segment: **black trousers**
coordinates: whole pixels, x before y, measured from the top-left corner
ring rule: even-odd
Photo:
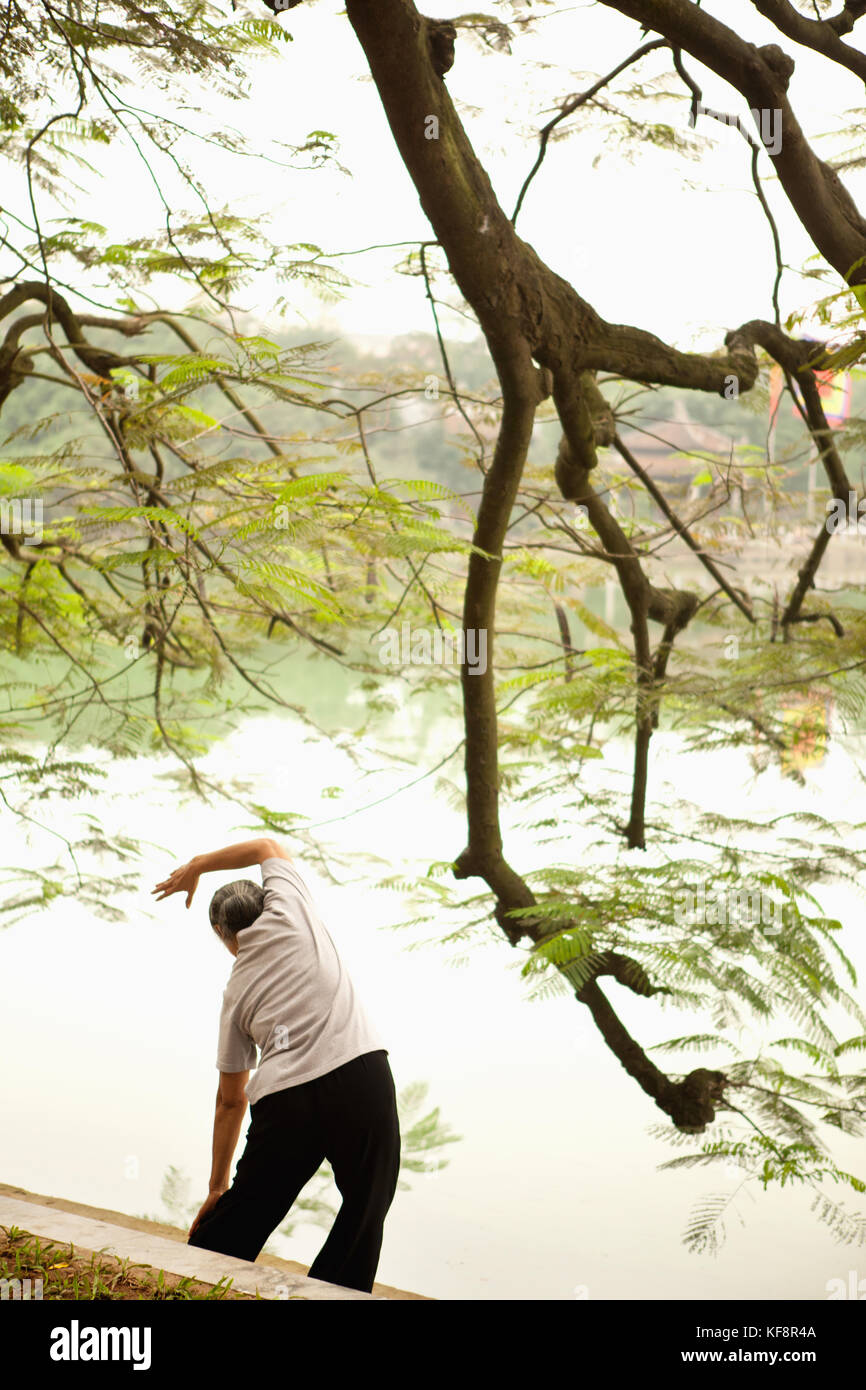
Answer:
[[[199,1226],[187,1244],[253,1261],[272,1232],[282,1221],[307,1182],[327,1158],[343,1201],[327,1239],[308,1272],[311,1277],[371,1293],[380,1254],[384,1221],[397,1188],[401,1141],[394,1083],[385,1049],[362,1054],[321,1077],[265,1095],[250,1107],[251,1121],[233,1182]]]

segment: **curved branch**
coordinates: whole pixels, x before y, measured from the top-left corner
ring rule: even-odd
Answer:
[[[46,313],[39,317],[29,315],[11,325],[0,349],[0,405],[29,372],[30,364],[22,359],[19,341],[22,332],[38,322],[58,320],[67,338],[67,343],[93,375],[108,379],[112,368],[129,365],[127,359],[107,349],[99,348],[88,342],[83,331],[81,318],[75,314],[64,297],[43,281],[21,282],[0,298],[0,321],[24,303],[33,300],[44,304]],[[145,325],[141,320],[118,318],[118,321],[97,319],[95,326],[109,327],[128,336],[141,332]]]
[[[539,132],[539,150],[535,161],[521,187],[510,221],[515,224],[531,183],[537,174],[545,158],[550,137],[555,128],[577,110],[589,102],[612,81],[625,70],[651,51],[666,46],[665,40],[653,40],[642,45],[607,74],[582,93],[571,97],[564,101],[560,110]]]
[[[852,28],[856,16],[851,12],[858,8],[861,14],[866,11],[866,6],[850,5],[835,20],[811,19],[801,14],[786,0],[752,0],[753,7],[767,19],[771,20],[779,31],[796,42],[817,52],[847,69],[866,83],[866,54],[841,41],[840,33],[847,31],[839,27],[847,13]]]
[[[798,122],[786,94],[795,64],[776,44],[757,47],[721,21],[688,0],[600,0],[606,6],[638,22],[646,29],[664,34],[674,46],[681,47],[740,92],[754,112],[778,113],[780,125],[772,147],[765,141],[782,187],[802,224],[823,256],[851,286],[866,284],[866,222],[836,172],[815,154]]]
[[[594,978],[575,994],[578,1000],[589,1008],[595,1023],[610,1050],[615,1054],[625,1070],[670,1118],[681,1131],[700,1134],[714,1119],[716,1104],[722,1100],[727,1079],[723,1073],[698,1068],[678,1083],[673,1082],[661,1071],[629,1034]]]
[[[641,481],[643,485],[677,533],[695,554],[708,572],[749,621],[755,623],[755,617],[748,599],[730,585],[714,562],[678,517],[659,488],[617,434],[614,438],[614,446],[629,467]]]
[[[498,202],[486,172],[477,157],[444,84],[431,63],[425,22],[410,0],[383,0],[375,6],[364,0],[347,0],[347,14],[368,60],[395,142],[461,292],[473,309],[489,344],[507,344],[517,335],[528,343],[534,359],[554,373],[601,369],[636,380],[724,394],[734,375],[741,391],[750,389],[757,377],[757,364],[746,346],[729,337],[726,353],[712,356],[682,352],[640,328],[607,323],[575,289],[543,263],[532,247],[520,238]]]
[[[791,338],[774,325],[756,320],[742,326],[741,333],[764,348],[797,383],[803,395],[803,413],[825,469],[833,498],[847,505],[853,489],[824,411],[814,374],[826,363],[827,354],[823,344],[805,340],[799,341]],[[801,617],[801,608],[807,593],[813,587],[816,574],[833,535],[825,521],[813,543],[809,556],[799,571],[797,583],[789,599],[779,624],[787,638],[787,628],[800,621],[813,621],[812,617]],[[837,619],[828,618],[837,635],[843,635]]]
[[[461,671],[466,739],[465,746],[468,844],[455,863],[455,877],[482,876],[497,898],[496,919],[513,945],[532,929],[524,919],[516,927],[508,912],[533,906],[536,900],[526,884],[504,859],[499,814],[498,731],[494,680],[494,641],[497,593],[502,561],[502,550],[532,436],[536,409],[544,395],[539,373],[534,366],[526,344],[518,343],[512,352],[497,354],[496,363],[503,394],[503,417],[492,462],[484,480],[464,593],[463,631],[487,634],[487,658],[484,670],[468,665],[464,649]]]
[[[776,326],[781,326],[781,314],[779,294],[784,268],[779,230],[761,183],[759,164],[761,145],[744,127],[739,117],[734,120],[729,113],[718,112],[702,105],[702,89],[683,64],[680,48],[672,47],[675,69],[691,93],[691,114],[692,124],[696,123],[699,109],[705,114],[728,125],[732,125],[750,146],[751,153],[750,170],[755,193],[770,228],[773,243],[776,267],[772,296]]]
[[[669,641],[689,621],[698,603],[695,595],[654,588],[643,573],[635,550],[587,481],[595,460],[595,424],[588,401],[587,373],[600,368],[638,380],[681,385],[724,394],[733,373],[747,390],[757,377],[757,361],[751,343],[729,333],[725,353],[713,357],[682,353],[643,330],[606,322],[518,236],[502,210],[431,59],[426,23],[409,0],[346,0],[347,15],[364,50],[398,149],[460,290],[478,317],[502,386],[504,413],[493,461],[485,477],[465,591],[463,623],[492,637],[503,546],[529,446],[537,404],[551,389],[564,434],[564,455],[556,476],[564,495],[586,502],[591,521],[618,570],[632,610],[639,681],[639,725],[651,734],[653,669],[647,620],[663,621]],[[495,919],[513,945],[525,935],[536,941],[543,933],[534,893],[504,858],[499,813],[498,739],[492,661],[483,670],[469,668],[464,658],[461,669],[465,716],[468,844],[454,865],[455,877],[482,876],[496,897]],[[606,1042],[633,1076],[680,1127],[699,1131],[714,1118],[714,1101],[721,1097],[726,1077],[700,1069],[676,1084],[656,1069],[616,1017],[594,977],[575,996],[589,1008]],[[634,974],[612,956],[601,964],[635,988]],[[632,813],[633,843],[642,839],[643,802]]]

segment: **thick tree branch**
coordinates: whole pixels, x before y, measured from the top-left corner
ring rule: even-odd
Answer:
[[[22,304],[32,300],[44,304],[46,313],[40,316],[29,315],[11,325],[0,348],[0,405],[10,393],[33,370],[26,351],[20,348],[20,337],[23,331],[37,323],[56,319],[66,335],[67,344],[93,375],[108,379],[112,368],[128,365],[128,359],[90,344],[84,335],[81,318],[74,313],[62,295],[41,280],[19,283],[0,299],[0,321]],[[97,319],[95,326],[106,327],[129,336],[140,333],[145,325],[141,319],[119,318],[115,320]]]
[[[840,35],[851,32],[857,20],[866,15],[866,0],[846,0],[843,10],[837,15],[829,19],[825,22]]]
[[[600,0],[604,5],[639,22],[644,28],[664,35],[672,44],[685,50],[741,93],[753,111],[779,114],[778,148],[767,148],[787,197],[819,251],[849,284],[866,285],[866,222],[834,170],[814,153],[798,123],[786,93],[795,64],[777,45],[756,46],[690,0]]]
[[[715,356],[683,353],[638,327],[609,324],[567,282],[553,272],[518,235],[497,200],[487,174],[474,152],[444,83],[431,65],[425,22],[410,0],[347,0],[347,14],[365,52],[396,143],[459,288],[475,312],[488,343],[506,342],[516,334],[528,342],[536,360],[554,373],[601,369],[636,380],[724,394],[734,375],[741,391],[749,389],[757,376],[757,364],[745,345],[731,339],[725,352]]]
[[[631,1037],[594,978],[575,994],[578,1000],[588,1007],[602,1036],[625,1070],[673,1121],[677,1128],[685,1132],[700,1133],[714,1120],[716,1105],[722,1100],[727,1079],[724,1074],[702,1068],[696,1069],[679,1083],[672,1082],[654,1063]]]
[[[725,352],[714,356],[683,353],[636,327],[608,324],[518,236],[496,200],[488,176],[475,155],[430,52],[426,23],[409,0],[347,0],[347,14],[365,53],[398,149],[458,286],[479,319],[502,386],[504,413],[493,461],[485,477],[465,593],[463,628],[485,630],[490,650],[503,545],[527,453],[537,404],[551,387],[565,438],[556,476],[564,495],[585,502],[591,522],[618,570],[632,613],[638,681],[638,719],[643,739],[643,782],[636,775],[629,843],[642,843],[646,769],[645,744],[653,729],[653,671],[648,619],[663,622],[668,644],[695,612],[697,596],[653,587],[643,573],[636,551],[587,481],[595,460],[596,432],[589,373],[602,369],[633,379],[727,394],[733,375],[742,391],[754,384],[758,368],[752,344],[729,333]],[[461,666],[465,710],[468,843],[455,865],[456,876],[482,876],[494,892],[498,924],[514,945],[525,935],[538,941],[543,925],[532,890],[504,859],[499,818],[499,774],[493,664],[489,659],[484,674]],[[578,993],[621,1063],[680,1127],[699,1130],[712,1121],[726,1078],[701,1070],[675,1084],[656,1069],[618,1020],[593,977]],[[595,973],[613,973],[635,989],[635,973],[620,966],[612,952]]]
[[[866,54],[842,42],[838,25],[843,16],[837,16],[835,22],[809,18],[798,12],[788,0],[752,0],[755,9],[774,23],[779,31],[798,43],[815,51],[846,68],[866,83]],[[850,7],[846,7],[853,28],[854,19]]]
[[[496,353],[496,363],[503,394],[503,416],[493,460],[485,478],[470,557],[464,598],[463,631],[487,634],[487,661],[484,671],[469,666],[464,657],[461,670],[466,738],[465,745],[468,836],[467,847],[457,859],[454,873],[460,878],[476,875],[484,878],[497,898],[496,919],[514,945],[527,932],[530,924],[509,919],[508,912],[534,905],[535,899],[525,882],[504,860],[499,815],[498,729],[495,700],[494,649],[497,592],[502,561],[502,550],[531,439],[536,409],[543,396],[542,374],[533,365],[526,343],[518,343],[512,353]]]

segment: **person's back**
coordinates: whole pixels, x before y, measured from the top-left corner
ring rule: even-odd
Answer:
[[[188,1243],[253,1261],[308,1181],[328,1159],[343,1201],[328,1238],[310,1269],[310,1276],[370,1292],[379,1260],[384,1220],[397,1187],[401,1141],[394,1084],[385,1047],[362,1006],[333,941],[298,870],[277,842],[262,838],[194,858],[153,890],[161,897],[185,891],[189,908],[201,873],[261,865],[262,888],[248,880],[230,882],[212,896],[209,913],[211,925],[236,960],[222,999],[217,1062],[220,1078],[214,1123],[213,1161],[208,1195],[190,1229]],[[227,1179],[249,1099],[251,1123],[231,1188]]]
[[[259,1049],[258,1066],[245,1091],[251,1104],[282,1087],[311,1080],[366,1052],[385,1048],[366,1013],[328,930],[320,918],[311,895],[294,863],[274,856],[261,862],[265,910],[238,935],[238,952],[224,996],[217,1063],[219,1071],[239,1071],[256,1066],[255,1047]]]

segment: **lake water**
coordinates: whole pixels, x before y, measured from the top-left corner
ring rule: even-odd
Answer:
[[[407,1175],[412,1190],[398,1193],[386,1225],[379,1278],[442,1299],[825,1298],[830,1279],[866,1278],[866,1251],[838,1245],[809,1212],[809,1195],[795,1190],[742,1196],[718,1257],[691,1255],[680,1240],[693,1203],[706,1194],[735,1188],[717,1169],[659,1173],[656,1166],[676,1152],[646,1132],[663,1117],[608,1053],[585,1010],[571,998],[529,1003],[518,970],[523,958],[493,933],[458,969],[438,942],[409,950],[434,935],[432,928],[390,928],[410,913],[402,894],[376,888],[385,873],[423,874],[431,860],[450,860],[465,843],[462,816],[432,794],[432,777],[371,806],[434,764],[461,737],[459,727],[410,704],[394,720],[394,739],[412,753],[407,770],[359,776],[344,753],[313,741],[293,716],[256,717],[213,749],[204,767],[248,780],[257,801],[310,816],[339,851],[376,854],[383,862],[336,870],[333,884],[310,855],[296,855],[366,1005],[386,1040],[398,1089],[418,1080],[429,1083],[427,1105],[463,1138],[443,1151],[450,1164],[438,1175]],[[184,1171],[204,1198],[209,1170],[217,1024],[221,996],[232,962],[207,927],[206,901],[226,875],[203,880],[190,912],[179,895],[157,905],[149,891],[174,863],[254,833],[239,808],[181,800],[160,774],[170,766],[143,760],[112,764],[110,783],[94,805],[104,823],[151,843],[138,892],[125,895],[126,922],[108,924],[66,898],[0,933],[0,1008],[3,1020],[1,1179],[40,1192],[136,1214],[162,1215],[159,1187],[170,1164]],[[836,739],[802,789],[773,769],[756,778],[745,754],[683,754],[678,736],[661,732],[653,742],[653,798],[664,808],[675,791],[732,811],[746,803],[752,817],[801,807],[866,820],[856,744]],[[676,1034],[677,1017],[608,984],[613,1004],[645,1045]],[[852,889],[822,891],[823,906],[846,923],[843,943],[863,971],[862,905]],[[45,832],[25,833],[7,814],[4,865],[48,862],[57,848]],[[319,1228],[306,1226],[272,1244],[279,1253],[309,1263],[325,1237]],[[522,870],[544,862],[544,853],[513,825],[505,835],[509,859]],[[631,750],[612,743],[587,775],[604,779],[627,775]],[[862,1142],[839,1136],[837,1161],[863,1175]],[[87,807],[70,802],[49,812],[66,829]],[[576,826],[570,849],[579,857],[583,832]],[[337,800],[319,794],[334,785],[345,789]],[[449,770],[463,784],[459,756]],[[457,924],[443,913],[442,936]]]

